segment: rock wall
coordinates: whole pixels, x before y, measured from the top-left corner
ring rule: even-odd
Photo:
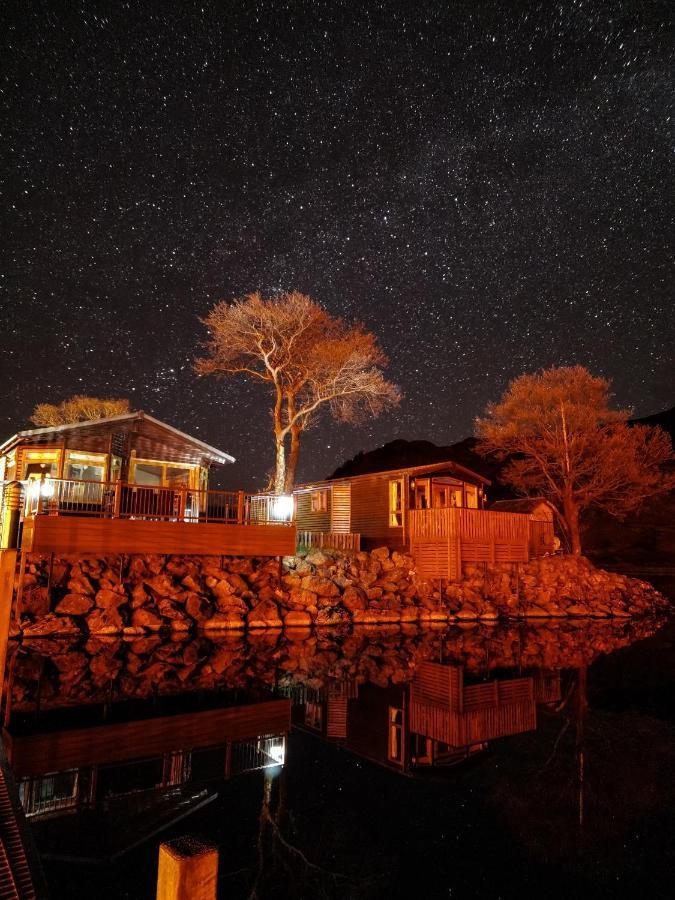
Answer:
[[[13,632],[24,636],[67,635],[141,635],[167,629],[176,632],[292,626],[330,626],[345,623],[392,623],[565,616],[620,617],[639,616],[667,609],[670,604],[648,583],[594,568],[586,559],[562,556],[537,558],[526,565],[466,566],[462,581],[434,585],[417,579],[411,556],[381,548],[351,555],[314,550],[279,560],[221,557],[160,556],[74,557],[53,560],[30,556]]]

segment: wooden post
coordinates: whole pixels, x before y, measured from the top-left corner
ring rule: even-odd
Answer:
[[[217,893],[218,851],[216,847],[190,837],[182,837],[160,845],[156,900],[215,900]]]
[[[238,493],[237,518],[237,524],[244,524],[244,492],[240,490]]]
[[[6,658],[9,633],[17,558],[17,549],[12,549],[0,550],[0,697],[4,686],[4,679]]]
[[[121,480],[115,481],[114,491],[113,518],[116,519],[120,517],[121,501],[121,496],[122,484]]]

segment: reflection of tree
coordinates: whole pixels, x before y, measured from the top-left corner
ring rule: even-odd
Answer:
[[[268,898],[294,896],[309,896],[329,899],[329,887],[346,886],[345,876],[327,870],[315,864],[285,836],[282,829],[287,823],[286,801],[287,787],[286,769],[264,771],[263,788],[257,840],[257,863],[253,882],[249,895],[249,900],[262,900]]]

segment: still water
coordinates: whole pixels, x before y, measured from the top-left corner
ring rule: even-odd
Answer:
[[[394,897],[457,898],[671,896],[675,794],[674,623],[665,621],[550,621],[423,630],[415,627],[227,634],[218,639],[34,640],[12,649],[5,745],[53,897],[154,898],[159,843],[186,834],[203,837],[220,848],[219,895],[225,898],[390,898]]]

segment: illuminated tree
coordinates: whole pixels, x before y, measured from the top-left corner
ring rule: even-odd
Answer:
[[[124,414],[130,411],[129,401],[125,399],[104,399],[80,395],[76,395],[56,405],[47,403],[37,404],[31,416],[31,421],[37,426],[56,426],[83,421],[94,420]]]
[[[387,361],[374,336],[359,324],[350,324],[332,316],[310,298],[298,292],[287,292],[266,300],[258,292],[230,302],[219,302],[203,321],[209,331],[206,356],[195,360],[195,370],[202,375],[243,375],[269,384],[272,396],[272,419],[275,449],[274,493],[288,493],[293,489],[302,433],[312,424],[321,409],[327,408],[335,420],[353,423],[367,416],[378,416],[384,409],[399,403],[399,392],[384,378],[383,369]],[[290,455],[286,458],[286,444],[290,442]]]
[[[578,367],[554,368],[522,376],[512,381],[500,402],[488,406],[486,417],[476,422],[481,452],[509,460],[503,476],[520,494],[545,497],[554,508],[574,554],[581,554],[580,521],[589,509],[597,507],[622,520],[646,500],[675,487],[675,476],[664,471],[674,460],[669,436],[661,428],[628,424],[628,412],[610,409],[609,380],[593,377],[586,368]]]

